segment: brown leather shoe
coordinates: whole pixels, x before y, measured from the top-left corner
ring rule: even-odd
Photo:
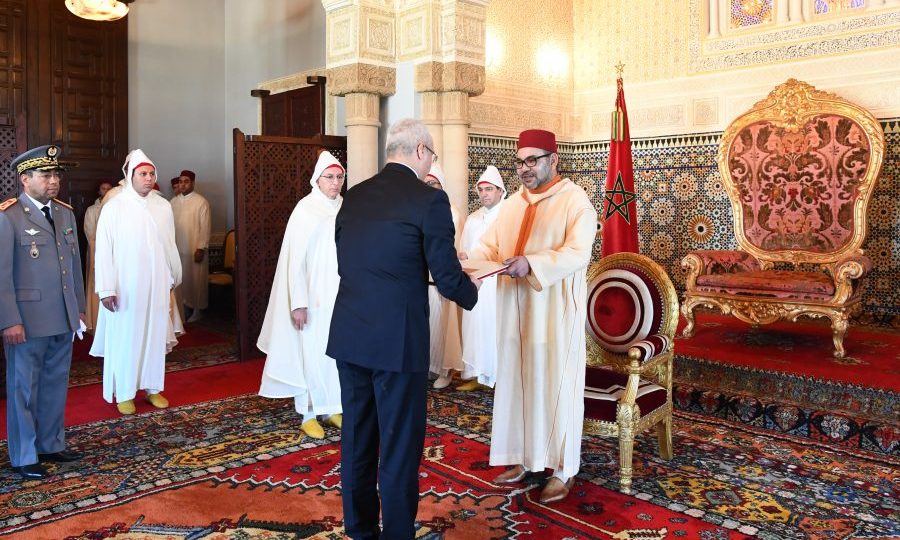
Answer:
[[[563,483],[558,477],[551,477],[546,484],[541,493],[539,501],[544,504],[547,504],[563,500],[569,493],[574,484],[575,477],[570,478],[567,482]]]
[[[522,465],[516,465],[495,477],[494,483],[501,484],[513,484],[522,482],[526,476],[528,472]]]

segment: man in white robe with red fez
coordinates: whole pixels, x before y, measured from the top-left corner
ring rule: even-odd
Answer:
[[[430,364],[429,371],[437,376],[433,384],[434,389],[444,389],[451,383],[454,370],[460,372],[464,369],[460,332],[460,310],[456,304],[441,296],[434,285],[428,286],[429,301],[430,353]],[[423,181],[431,187],[445,191],[446,178],[440,166],[435,162]],[[451,216],[455,231],[454,241],[458,252],[460,245],[462,214],[451,204]]]
[[[499,350],[493,414],[490,465],[513,465],[494,480],[500,484],[513,484],[523,481],[529,472],[553,471],[539,498],[545,504],[566,498],[580,467],[580,451],[583,426],[586,358],[585,328],[586,312],[586,274],[597,229],[597,212],[583,189],[557,174],[559,160],[555,135],[545,130],[527,130],[520,134],[514,164],[523,186],[504,202],[495,221],[468,255],[471,259],[499,262],[510,265],[500,278],[497,291]]]
[[[102,303],[90,355],[104,357],[103,378],[103,398],[111,403],[115,400],[120,413],[127,415],[136,412],[134,400],[138,390],[146,390],[146,400],[156,408],[168,408],[168,400],[160,393],[164,389],[165,355],[173,335],[170,302],[172,289],[180,283],[182,270],[175,241],[174,220],[170,204],[153,187],[156,180],[156,167],[143,151],[136,149],[127,156],[123,170],[125,178],[119,194],[104,202],[97,227],[95,261],[95,289]]]
[[[491,276],[482,280],[482,286],[479,292],[479,301],[471,311],[463,311],[461,321],[462,356],[464,364],[464,368],[461,378],[467,381],[456,388],[461,391],[473,391],[483,386],[492,388],[495,384],[497,357],[497,312],[496,293],[498,276]],[[496,219],[506,194],[505,184],[499,170],[490,164],[481,175],[475,186],[482,206],[467,217],[461,238],[459,257],[461,261],[468,260],[468,252],[477,245],[488,228]]]
[[[180,176],[179,188],[181,194],[173,200],[172,207],[175,221],[176,241],[181,260],[183,275],[182,284],[175,290],[176,298],[180,302],[182,315],[188,309],[192,310],[187,322],[195,322],[201,319],[203,311],[208,306],[208,258],[207,254],[211,228],[210,207],[208,200],[195,191],[196,174],[190,170],[182,170]]]
[[[339,378],[335,361],[325,354],[334,306],[339,284],[335,238],[335,219],[342,203],[341,190],[345,177],[345,169],[331,153],[323,151],[319,156],[310,181],[312,191],[297,203],[289,219],[284,237],[265,317],[257,345],[267,356],[258,395],[270,398],[294,398],[295,410],[304,417],[300,428],[312,438],[321,439],[326,435],[316,416],[339,429],[342,423],[342,410]]]
[[[93,204],[86,209],[82,229],[88,242],[87,257],[85,264],[85,273],[86,283],[85,287],[86,303],[86,321],[87,331],[93,334],[100,308],[100,301],[94,289],[94,273],[93,269],[97,227],[103,198],[113,186],[113,181],[104,180],[98,185],[98,197]]]

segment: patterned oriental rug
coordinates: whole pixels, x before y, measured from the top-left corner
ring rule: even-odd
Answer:
[[[658,460],[655,435],[640,436],[635,447],[634,496],[617,493],[617,444],[613,439],[584,438],[583,467],[572,493],[563,503],[547,506],[536,501],[545,476],[533,475],[526,484],[511,489],[490,483],[499,470],[487,466],[492,393],[444,392],[429,394],[429,426],[420,476],[421,498],[416,537],[430,539],[534,538],[547,539],[636,539],[689,538],[722,540],[754,537],[772,539],[820,539],[886,538],[900,535],[900,492],[896,481],[897,459],[792,437],[693,414],[677,413],[674,434],[675,458],[669,462]],[[303,436],[291,400],[267,400],[250,395],[85,425],[68,430],[71,443],[89,456],[79,466],[61,465],[46,482],[22,482],[6,468],[0,474],[0,533],[15,533],[24,538],[124,539],[342,538],[338,431],[327,427],[327,439],[315,442]]]
[[[223,332],[196,325],[188,325],[185,334],[178,338],[179,343],[166,358],[166,373],[239,361],[235,337]],[[93,339],[92,335],[85,335],[85,339],[74,341],[69,387],[83,386],[102,382],[103,378],[102,373],[103,359],[91,356],[89,352]]]
[[[690,338],[677,338],[675,345],[675,406],[682,410],[850,448],[900,456],[900,333],[890,328],[872,327],[852,327],[845,342],[848,356],[842,359],[833,358],[830,326],[816,322],[780,323],[755,328],[734,318],[711,313],[698,313],[695,335]]]

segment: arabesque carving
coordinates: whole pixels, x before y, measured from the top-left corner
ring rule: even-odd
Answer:
[[[332,95],[341,96],[351,93],[370,93],[385,97],[395,94],[396,82],[396,74],[394,68],[361,63],[357,63],[327,69],[329,89]]]

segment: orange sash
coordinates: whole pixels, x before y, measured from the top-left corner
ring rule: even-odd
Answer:
[[[529,202],[524,190],[521,195],[528,203],[521,225],[514,253],[514,257],[524,255],[524,249],[531,232],[536,212],[537,206],[543,199],[533,203]],[[561,176],[557,175],[550,181],[534,190],[526,190],[532,194],[541,194],[546,192],[562,180]]]

